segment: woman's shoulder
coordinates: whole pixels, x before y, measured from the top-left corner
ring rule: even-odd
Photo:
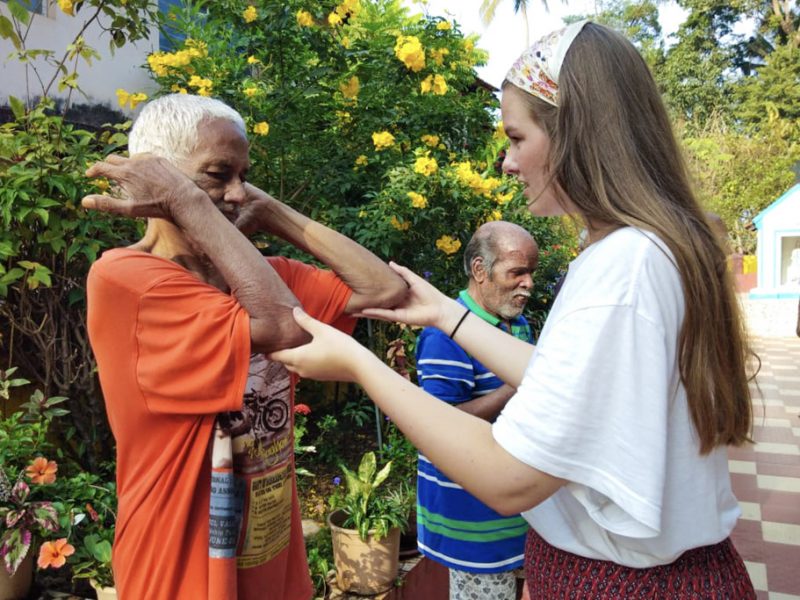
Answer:
[[[631,227],[625,227],[614,231],[585,249],[581,255],[571,264],[565,286],[569,284],[579,303],[598,304],[619,304],[634,305],[643,300],[648,301],[654,296],[667,296],[675,300],[681,289],[680,278],[673,256],[666,244],[654,233]]]

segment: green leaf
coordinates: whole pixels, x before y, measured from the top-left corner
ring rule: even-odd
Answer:
[[[387,463],[376,476],[374,481],[372,484],[373,489],[379,486],[389,475],[391,471],[392,461],[388,461]]]
[[[21,24],[27,25],[29,21],[30,16],[27,10],[16,0],[8,0],[8,7],[13,17],[18,20]]]
[[[9,103],[12,109],[14,115],[17,120],[22,120],[25,115],[25,107],[22,101],[17,98],[13,96],[9,96]]]
[[[358,478],[363,482],[367,482],[371,483],[376,470],[376,458],[374,452],[368,452],[363,455],[358,471]]]

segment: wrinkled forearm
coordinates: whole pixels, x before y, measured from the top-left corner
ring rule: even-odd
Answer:
[[[312,220],[277,200],[269,197],[269,201],[263,203],[259,220],[261,230],[279,237],[312,255],[333,270],[353,292],[344,312],[351,314],[368,307],[392,307],[404,298],[407,288],[403,280],[383,261],[371,252],[347,237],[326,226]]]
[[[175,205],[172,218],[185,234],[212,262],[230,288],[233,295],[251,317],[251,343],[255,352],[296,346],[310,341],[310,336],[297,325],[292,316],[292,308],[300,304],[279,276],[247,238],[236,229],[211,202],[205,193],[201,192]]]

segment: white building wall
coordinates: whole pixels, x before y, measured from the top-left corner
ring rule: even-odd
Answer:
[[[73,103],[103,104],[119,109],[115,92],[119,87],[131,92],[152,92],[155,88],[146,69],[142,68],[149,53],[158,49],[158,32],[154,27],[149,37],[116,49],[112,55],[109,46],[109,36],[103,32],[99,24],[95,21],[84,34],[85,41],[101,55],[101,59],[92,61],[91,66],[80,59],[78,66],[78,85],[88,98],[73,90],[71,98]],[[59,59],[91,14],[89,5],[72,17],[62,12],[55,1],[41,0],[46,4],[45,15],[32,14],[32,25],[26,43],[27,49],[44,49],[53,50]],[[42,95],[42,88],[32,70],[13,58],[7,58],[15,49],[10,40],[0,39],[0,104],[7,104],[9,95],[25,100],[31,100]],[[36,63],[42,78],[45,82],[51,79],[55,70],[40,59]],[[66,99],[69,89],[59,93],[55,83],[50,92],[50,97]],[[0,1],[0,14],[9,16],[7,4]]]

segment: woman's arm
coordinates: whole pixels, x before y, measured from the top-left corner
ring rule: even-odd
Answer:
[[[282,362],[291,370],[304,377],[325,380],[354,381],[362,385],[369,396],[395,423],[418,449],[452,480],[458,483],[483,502],[502,514],[515,514],[539,504],[563,485],[564,481],[526,465],[507,452],[495,441],[489,423],[434,398],[396,373],[365,348],[348,336],[311,318],[299,309],[295,309],[295,317],[299,325],[314,337],[312,343],[298,348],[273,353],[270,358]]]
[[[450,335],[463,349],[476,358],[503,381],[515,388],[519,387],[535,346],[516,338],[471,313],[462,305],[443,294],[425,280],[404,267],[390,262],[390,266],[408,283],[409,290],[403,303],[392,309],[369,308],[360,312],[364,316],[422,326],[433,326]]]

